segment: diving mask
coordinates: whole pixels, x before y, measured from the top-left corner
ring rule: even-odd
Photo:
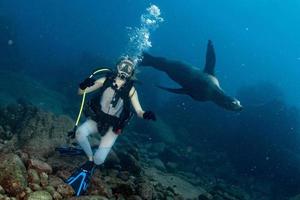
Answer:
[[[123,59],[125,60],[121,60],[118,64],[117,67],[118,77],[121,77],[119,78],[126,80],[124,79],[128,79],[133,75],[134,69],[134,62],[128,59]]]

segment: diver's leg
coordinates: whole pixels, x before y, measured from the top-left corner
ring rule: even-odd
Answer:
[[[82,148],[88,157],[90,161],[93,161],[93,154],[90,143],[89,144],[88,136],[90,135],[98,132],[97,123],[94,121],[90,119],[89,119],[80,126],[78,128],[76,132],[76,138],[78,143]]]
[[[105,160],[107,156],[115,142],[118,136],[118,134],[114,133],[112,129],[112,127],[110,127],[106,133],[101,139],[101,141],[98,150],[95,152],[94,157],[94,161],[96,165],[101,165]]]

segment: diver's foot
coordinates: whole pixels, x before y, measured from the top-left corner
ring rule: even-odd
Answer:
[[[65,182],[73,188],[75,192],[75,195],[78,196],[83,195],[87,191],[91,178],[91,177],[93,174],[96,166],[94,162],[92,161],[87,161],[74,172]]]
[[[79,168],[89,171],[93,170],[96,166],[94,162],[95,161],[91,161],[89,160],[87,161]]]

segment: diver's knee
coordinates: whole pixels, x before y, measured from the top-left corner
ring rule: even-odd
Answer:
[[[95,164],[98,165],[100,165],[104,163],[105,162],[105,158],[101,158],[94,156],[94,160],[93,158]]]
[[[111,148],[103,148],[99,147],[95,153],[94,156],[94,161],[96,165],[100,165],[104,163],[109,152]]]
[[[86,139],[88,134],[87,133],[87,129],[86,131],[85,127],[80,126],[77,130],[75,134],[75,137],[78,142],[82,141]]]

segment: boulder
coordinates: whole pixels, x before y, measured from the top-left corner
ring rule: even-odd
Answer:
[[[85,196],[75,197],[70,198],[67,200],[108,200],[106,197],[95,195],[94,196],[90,195],[89,196]]]
[[[166,168],[164,164],[160,159],[156,158],[152,160],[152,165],[156,168],[162,171],[166,171]]]
[[[30,159],[28,162],[28,168],[33,169],[34,169],[39,173],[46,172],[44,173],[51,174],[52,172],[52,167],[48,164],[47,163],[37,159]]]
[[[120,158],[122,167],[125,171],[129,171],[131,173],[135,175],[139,175],[141,173],[142,169],[139,162],[137,161],[135,157],[128,153],[124,152],[120,152],[118,156]]]
[[[24,165],[19,156],[11,153],[9,154],[0,154],[0,184],[4,189],[10,196],[16,196],[22,192],[23,191],[24,191],[27,185],[27,174],[26,169]]]
[[[0,194],[5,194],[5,191],[1,185],[0,186]]]
[[[50,175],[49,178],[49,185],[55,187],[55,188],[59,185],[64,184],[64,181],[60,178],[56,176]]]
[[[62,200],[63,198],[61,194],[55,191],[51,194],[54,200]]]
[[[156,142],[158,143],[153,143],[151,146],[151,150],[150,148],[151,151],[159,154],[159,153],[163,152],[166,147],[166,144],[162,142]]]
[[[29,188],[30,186],[31,190],[36,191],[41,191],[42,189],[42,188],[39,184],[33,183],[29,183]]]
[[[46,191],[37,191],[35,192],[34,192],[28,195],[25,199],[28,200],[51,200],[53,199],[50,193]]]
[[[59,192],[64,198],[68,198],[72,197],[75,193],[75,192],[71,186],[70,185],[63,183],[65,184],[61,184],[57,186],[57,192]]]
[[[290,200],[300,200],[300,194],[298,195],[297,195],[289,199]]]
[[[6,146],[11,146],[16,149],[20,149],[24,152],[28,153],[32,157],[42,158],[42,157],[46,158],[53,154],[56,147],[65,144],[67,139],[66,134],[73,127],[73,123],[71,119],[66,116],[62,115],[55,115],[52,113],[41,110],[29,103],[23,100],[19,100],[16,104],[12,104],[0,109],[0,139],[3,140],[8,141]]]
[[[137,182],[137,192],[140,197],[145,200],[152,200],[154,196],[154,192],[155,192],[153,185],[146,179],[139,179]]]
[[[36,170],[34,169],[30,169],[27,171],[28,177],[28,182],[33,183],[40,184],[40,178]]]
[[[47,173],[43,172],[41,172],[40,175],[41,185],[43,188],[47,187],[49,183],[48,178],[48,177]]]
[[[120,194],[126,197],[130,196],[135,194],[135,188],[133,184],[127,183],[120,183],[118,184],[112,188],[112,189],[113,194]]]

